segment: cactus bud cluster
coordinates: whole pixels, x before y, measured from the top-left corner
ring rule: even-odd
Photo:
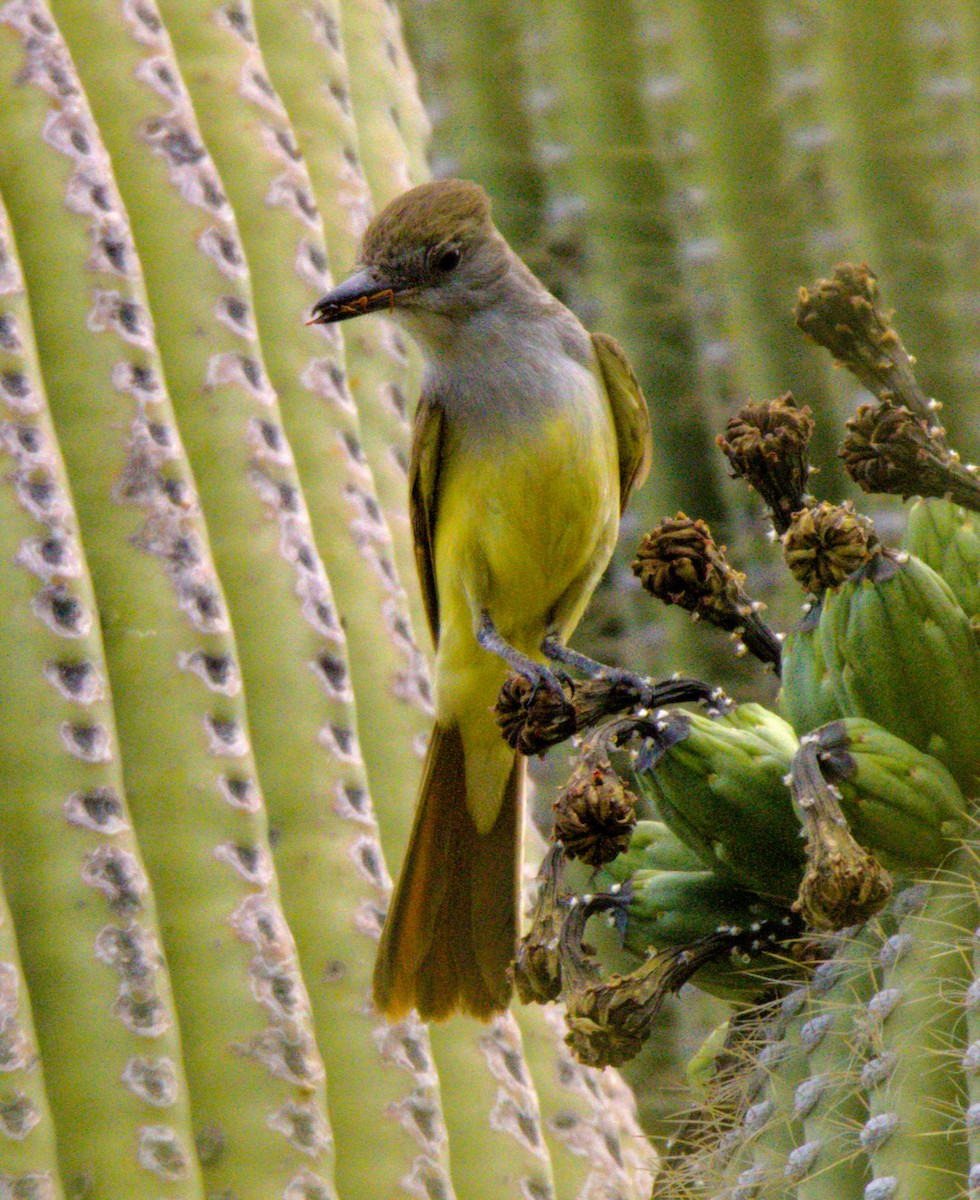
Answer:
[[[743,575],[731,565],[704,522],[679,514],[643,538],[633,568],[648,593],[732,634],[781,675],[780,715],[757,703],[730,704],[707,685],[628,685],[614,672],[574,687],[578,730],[596,725],[556,809],[556,849],[546,858],[532,924],[518,960],[517,981],[524,998],[565,1000],[570,1049],[586,1064],[620,1064],[640,1050],[667,995],[687,982],[739,1005],[755,1034],[744,1040],[747,1066],[726,1062],[712,1106],[685,1125],[653,1194],[666,1200],[696,1192],[717,1200],[759,1196],[919,1197],[894,1151],[908,1122],[939,1131],[941,1113],[959,1111],[966,1131],[977,1126],[980,1023],[974,1034],[977,983],[965,989],[966,1024],[953,1012],[934,1046],[961,1045],[966,1083],[944,1093],[928,1082],[931,1110],[889,1075],[906,1047],[924,1048],[941,1023],[902,964],[925,929],[916,908],[959,909],[954,948],[936,951],[939,975],[959,978],[974,951],[961,945],[980,924],[979,888],[950,888],[949,863],[976,869],[970,801],[980,783],[980,545],[972,517],[973,474],[949,447],[867,269],[846,266],[800,297],[798,324],[871,389],[879,405],[863,405],[850,423],[841,456],[863,488],[926,498],[913,505],[902,550],[884,545],[870,519],[849,502],[837,503],[808,494],[811,415],[787,397],[741,409],[718,442],[732,467],[763,499],[790,573],[807,595],[803,616],[784,638],[762,624]],[[609,973],[585,936],[591,919],[607,918],[636,967]],[[588,893],[576,892],[565,864],[576,856],[593,868]],[[952,1173],[949,1194],[966,1195],[966,1175]]]

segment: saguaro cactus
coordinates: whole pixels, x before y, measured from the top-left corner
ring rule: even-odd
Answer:
[[[479,1031],[461,1023],[441,1031],[436,1047],[416,1020],[389,1027],[370,1006],[370,966],[390,883],[384,853],[400,854],[429,706],[426,664],[411,630],[416,594],[402,583],[411,558],[403,485],[412,363],[404,345],[383,322],[367,323],[350,342],[302,324],[335,265],[345,271],[372,206],[420,172],[425,125],[393,8],[264,0],[199,6],[145,1],[13,0],[0,6],[0,188],[10,216],[0,215],[0,589],[5,600],[0,623],[0,865],[10,913],[0,906],[0,1194],[22,1197],[280,1196],[285,1200],[395,1196],[633,1195],[649,1158],[629,1146],[638,1133],[627,1097],[569,1060],[549,1026],[536,1015],[524,1023],[529,1061],[512,1017]]]

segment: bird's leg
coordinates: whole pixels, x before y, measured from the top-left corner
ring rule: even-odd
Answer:
[[[532,698],[542,686],[548,691],[564,700],[564,693],[559,680],[549,668],[535,661],[509,644],[498,631],[488,611],[482,610],[477,631],[477,641],[484,649],[499,656],[518,674],[527,680],[532,686]]]
[[[628,684],[641,689],[646,686],[646,681],[641,680],[636,674],[627,670],[606,665],[566,646],[561,640],[559,634],[552,632],[545,637],[541,647],[542,652],[550,661],[560,663],[573,669],[587,679],[602,679],[612,684]]]
[[[654,693],[652,683],[630,671],[609,666],[566,646],[557,632],[553,631],[545,636],[541,646],[542,653],[551,661],[570,667],[588,680],[593,681],[611,696],[615,693],[624,702],[629,696],[638,704],[648,704]]]
[[[597,661],[585,655],[566,646],[562,641],[559,634],[550,631],[546,636],[541,645],[542,653],[551,661],[571,668],[586,678],[591,679],[596,677],[601,673],[609,673],[612,669]]]

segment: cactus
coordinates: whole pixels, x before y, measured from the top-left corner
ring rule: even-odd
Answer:
[[[720,442],[739,474],[764,494],[790,572],[818,602],[806,616],[805,637],[773,660],[768,638],[744,639],[759,661],[784,669],[783,690],[797,731],[759,704],[734,706],[719,692],[687,684],[707,714],[658,706],[649,693],[628,696],[622,671],[598,677],[570,689],[580,734],[593,724],[570,782],[555,805],[554,843],[539,873],[539,896],[514,970],[522,999],[566,1001],[567,1044],[583,1064],[622,1065],[641,1050],[667,997],[688,981],[740,1008],[724,1040],[705,1047],[698,1070],[703,1091],[654,1181],[653,1199],[881,1200],[963,1196],[977,1184],[977,926],[980,909],[975,811],[977,694],[975,627],[940,574],[906,552],[884,550],[872,522],[852,506],[800,498],[805,470],[769,470],[740,437]],[[898,335],[883,320],[868,273],[844,265],[814,290],[803,289],[797,315],[799,326],[881,395],[877,410],[864,405],[847,428],[902,412],[887,438],[861,441],[862,487],[893,491],[892,466],[901,463],[903,493],[931,492],[937,463],[958,464],[920,391]],[[678,518],[643,539],[634,567],[650,593],[724,626],[724,614],[752,611],[704,523]],[[945,500],[920,507],[910,536],[969,595],[970,515]],[[592,936],[589,921],[607,915],[621,943],[615,958]],[[773,428],[783,399],[764,405],[757,428]],[[585,887],[568,863],[577,857],[596,869]],[[841,457],[857,478],[855,442],[846,440]]]
[[[180,3],[15,0],[0,7],[0,185],[11,219],[0,209],[0,394],[2,649],[0,903],[0,1194],[21,1197],[281,1196],[286,1200],[368,1196],[554,1194],[568,1200],[600,1187],[632,1197],[650,1167],[627,1096],[570,1061],[549,1024],[535,1013],[522,1019],[529,1064],[513,1017],[479,1031],[459,1024],[440,1031],[437,1048],[414,1019],[389,1028],[368,1003],[373,951],[391,882],[382,845],[398,854],[429,707],[425,659],[414,641],[404,476],[411,371],[402,344],[379,322],[350,344],[302,325],[333,268],[344,271],[372,204],[421,170],[425,124],[393,10],[383,5],[341,11],[278,0],[197,7]],[[312,108],[287,68],[299,39],[305,63],[332,80]],[[356,169],[360,132],[371,185]]]

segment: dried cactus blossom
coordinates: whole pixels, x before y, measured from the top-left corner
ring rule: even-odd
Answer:
[[[522,676],[512,673],[505,681],[498,696],[494,711],[504,739],[514,749],[527,756],[540,754],[574,734],[577,728],[576,715],[571,703],[575,688],[571,681],[562,679],[562,696],[546,687],[538,686]]]
[[[744,405],[727,423],[725,435],[717,437],[717,443],[728,459],[735,478],[743,478],[765,501],[776,531],[781,534],[788,528],[792,514],[805,506],[808,499],[806,486],[810,471],[807,449],[815,426],[809,407],[797,408],[791,392],[787,392],[772,401]]]
[[[804,335],[829,351],[837,363],[847,369],[883,403],[902,403],[932,426],[938,425],[935,409],[917,383],[913,370],[913,362],[880,302],[876,278],[866,265],[843,263],[835,268],[831,279],[818,281],[813,289],[801,288],[794,314],[797,326]]]
[[[814,507],[808,507],[795,514],[788,530],[781,538],[785,560],[789,570],[806,591],[818,595],[841,584],[847,577],[882,550],[871,520],[857,512],[849,501],[836,505],[824,501]]]
[[[977,469],[961,462],[957,453],[947,448],[941,427],[933,426],[903,405],[884,404],[876,406],[866,404],[860,406],[845,424],[848,431],[839,453],[848,473],[866,493],[899,494],[904,500],[913,495],[938,498],[949,497],[953,502],[976,511],[980,509],[980,481],[977,477]]]
[[[725,547],[716,545],[706,521],[689,518],[681,511],[643,537],[631,567],[647,592],[667,605],[675,604],[700,619],[724,631],[737,634],[749,651],[762,661],[779,668],[780,641],[759,615],[762,605],[751,600],[744,590],[745,575],[732,567],[725,557]]]
[[[817,737],[809,734],[803,741],[791,767],[791,789],[795,803],[802,816],[807,836],[807,867],[795,906],[810,927],[817,930],[839,930],[865,921],[883,908],[892,893],[892,878],[870,852],[855,841],[839,805],[837,789],[824,779],[820,764]]]
[[[563,844],[570,857],[577,858],[594,867],[602,866],[627,850],[632,830],[636,823],[635,804],[637,799],[626,788],[602,750],[591,749],[585,753],[554,805],[555,818],[554,837]]]

